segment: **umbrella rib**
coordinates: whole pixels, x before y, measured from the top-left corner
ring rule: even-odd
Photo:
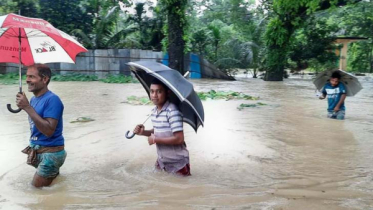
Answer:
[[[15,27],[11,27],[6,30],[4,30],[3,36],[9,38],[17,37],[18,39],[19,35],[17,31],[16,33]],[[30,37],[28,38],[37,37],[45,37],[47,36],[42,36],[42,34],[46,34],[39,30],[33,30],[27,33],[24,34],[27,36],[21,36],[21,38],[26,38]],[[39,33],[34,34],[36,35],[28,36],[34,32],[34,31],[39,31]],[[25,29],[24,27],[23,29]]]
[[[5,31],[5,33],[4,31],[3,36],[7,38],[11,38],[18,37],[17,35],[13,35],[12,33],[8,32],[9,30]]]
[[[194,110],[200,120],[203,126],[204,123],[200,116],[198,112],[190,102],[189,100],[185,99],[184,101],[188,103],[190,107]]]
[[[9,34],[9,37],[17,37],[20,35],[16,35],[19,33],[17,32],[16,32],[14,28],[10,27],[12,28],[10,28],[12,32],[13,30],[14,35],[12,36],[10,32]],[[9,30],[10,29],[6,30],[9,31]]]
[[[29,41],[27,41],[28,47],[29,45],[30,52],[32,56],[33,60],[33,64],[35,62],[34,57],[32,51],[31,46]],[[25,32],[26,32],[26,31],[25,30]],[[26,36],[27,36],[27,35],[26,34]],[[22,62],[22,61],[21,60],[21,62]]]
[[[47,37],[42,35],[46,33],[39,30],[31,30],[30,32],[26,33],[27,37],[31,38],[32,37]],[[33,32],[37,32],[34,34],[32,34]],[[40,33],[41,36],[39,36]],[[31,34],[31,37],[30,35]]]
[[[139,76],[137,76],[137,77],[143,85],[147,90],[149,93],[150,91],[147,85],[146,86],[146,82]]]
[[[197,131],[197,129],[198,129],[196,124],[190,120],[186,118],[183,118],[183,122],[184,121],[192,126],[193,129],[195,126],[195,131]]]

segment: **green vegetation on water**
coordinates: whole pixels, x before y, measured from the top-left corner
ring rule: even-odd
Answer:
[[[133,105],[147,105],[151,104],[151,102],[148,97],[141,97],[131,96],[127,97],[127,100],[122,103],[127,103]]]
[[[258,100],[259,98],[260,97],[255,97],[248,95],[245,94],[241,92],[228,91],[228,92],[223,91],[219,91],[211,90],[207,92],[199,92],[197,93],[199,97],[201,100],[214,99],[223,99],[228,100],[235,99],[254,100]]]
[[[260,102],[259,102],[255,104],[243,104],[243,103],[238,106],[237,109],[241,111],[242,109],[246,108],[250,108],[250,107],[252,108],[261,106],[268,105]]]
[[[208,100],[206,99],[215,100],[223,99],[228,100],[238,99],[245,100],[257,100],[260,98],[247,95],[241,92],[228,91],[228,92],[223,91],[219,91],[211,90],[207,92],[199,92],[197,93],[198,97],[202,100]],[[129,96],[126,101],[125,101],[121,103],[126,103],[134,105],[147,105],[151,104],[151,102],[148,97],[143,97]],[[252,105],[242,104],[241,103],[242,108],[246,107],[254,106]],[[253,105],[255,106],[265,105],[267,105],[259,102],[258,103]]]

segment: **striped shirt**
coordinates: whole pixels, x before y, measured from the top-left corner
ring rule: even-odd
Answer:
[[[154,130],[154,134],[156,138],[169,137],[173,136],[173,133],[183,131],[183,116],[175,104],[166,101],[161,110],[159,112],[156,106],[152,111],[151,117]],[[186,147],[185,143],[178,145],[174,145],[158,144],[157,142],[156,147],[157,145],[158,162],[161,168],[164,168],[167,172],[174,173],[181,169],[187,164],[189,164],[189,153]]]

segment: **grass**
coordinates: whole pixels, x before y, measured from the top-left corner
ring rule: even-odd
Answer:
[[[137,80],[132,78],[131,76],[121,75],[109,75],[104,79],[99,80],[106,83],[136,83],[137,81]]]
[[[134,83],[138,82],[137,80],[132,78],[131,76],[121,75],[114,75],[108,74],[106,78],[102,79],[97,79],[99,78],[95,75],[89,75],[77,73],[71,73],[67,74],[63,74],[65,75],[57,74],[53,74],[51,80],[54,81],[100,81],[106,83]],[[8,85],[13,84],[18,84],[18,82],[19,78],[18,73],[8,73],[6,74],[0,74],[0,84]],[[25,81],[26,79],[26,75],[22,75],[22,80]]]
[[[98,77],[95,75],[88,75],[76,73],[72,73],[63,75],[60,74],[52,75],[52,81],[98,81]]]
[[[6,74],[0,74],[0,84],[8,85],[13,84],[18,84],[19,82],[19,74],[17,73],[8,73]],[[26,78],[26,77],[24,74],[22,77],[23,82]]]

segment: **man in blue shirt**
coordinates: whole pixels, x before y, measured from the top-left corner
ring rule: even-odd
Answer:
[[[49,186],[59,173],[59,169],[63,164],[66,157],[66,153],[64,149],[64,138],[62,134],[63,130],[63,118],[62,118],[64,107],[59,97],[47,89],[51,78],[51,70],[47,65],[37,64],[27,68],[27,77],[26,82],[28,86],[28,91],[33,93],[34,95],[29,102],[25,94],[17,94],[16,101],[18,107],[22,109],[28,114],[31,133],[30,140],[30,146],[23,151],[29,155],[27,163],[35,167],[37,170],[34,176],[32,183],[35,187]]]
[[[328,118],[338,119],[339,120],[343,120],[345,116],[345,107],[344,103],[346,96],[346,89],[343,83],[341,81],[340,83],[341,76],[339,72],[336,71],[332,73],[332,74],[329,82],[323,87],[322,92],[323,95],[318,98],[323,99],[325,99],[327,95],[328,101],[328,110],[327,108],[328,114]]]

